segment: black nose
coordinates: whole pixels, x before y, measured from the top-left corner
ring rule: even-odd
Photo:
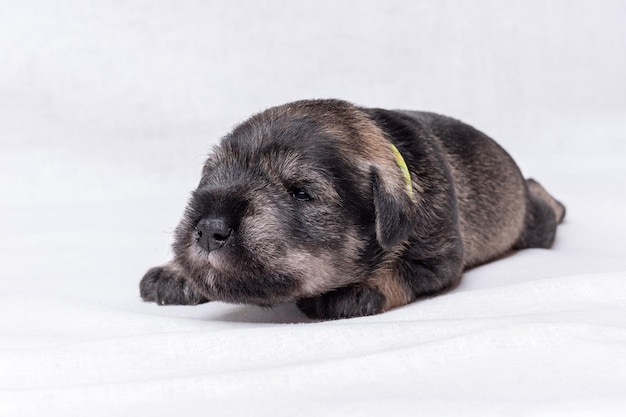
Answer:
[[[212,251],[221,248],[228,240],[232,235],[233,230],[223,219],[213,218],[209,218],[199,221],[195,229],[196,236],[196,240],[201,246],[209,251]]]

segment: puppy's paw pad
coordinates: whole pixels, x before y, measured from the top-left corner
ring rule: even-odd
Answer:
[[[378,314],[382,312],[386,297],[377,290],[363,285],[355,285],[349,287],[341,288],[317,297],[302,299],[297,302],[298,307],[310,318],[315,319],[334,319],[358,317]]]

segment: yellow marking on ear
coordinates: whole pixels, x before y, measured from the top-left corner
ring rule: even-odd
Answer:
[[[409,195],[413,196],[413,190],[411,176],[407,165],[405,161],[400,152],[394,144],[390,143],[390,146],[394,154],[395,158],[395,162],[402,172]]]

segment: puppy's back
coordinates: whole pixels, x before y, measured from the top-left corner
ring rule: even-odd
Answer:
[[[411,111],[399,111],[404,115],[408,116],[430,135],[430,139],[436,142],[452,179],[456,196],[460,232],[464,248],[464,268],[480,264],[500,256],[514,247],[525,227],[527,204],[525,181],[518,167],[508,153],[491,138],[471,126],[452,118],[432,113]]]

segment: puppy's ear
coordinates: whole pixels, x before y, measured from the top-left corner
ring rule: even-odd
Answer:
[[[394,186],[383,180],[379,170],[375,167],[371,167],[371,181],[373,189],[373,195],[375,211],[376,231],[376,237],[381,247],[386,250],[391,248],[407,239],[415,223],[415,208],[410,193],[403,187]]]

